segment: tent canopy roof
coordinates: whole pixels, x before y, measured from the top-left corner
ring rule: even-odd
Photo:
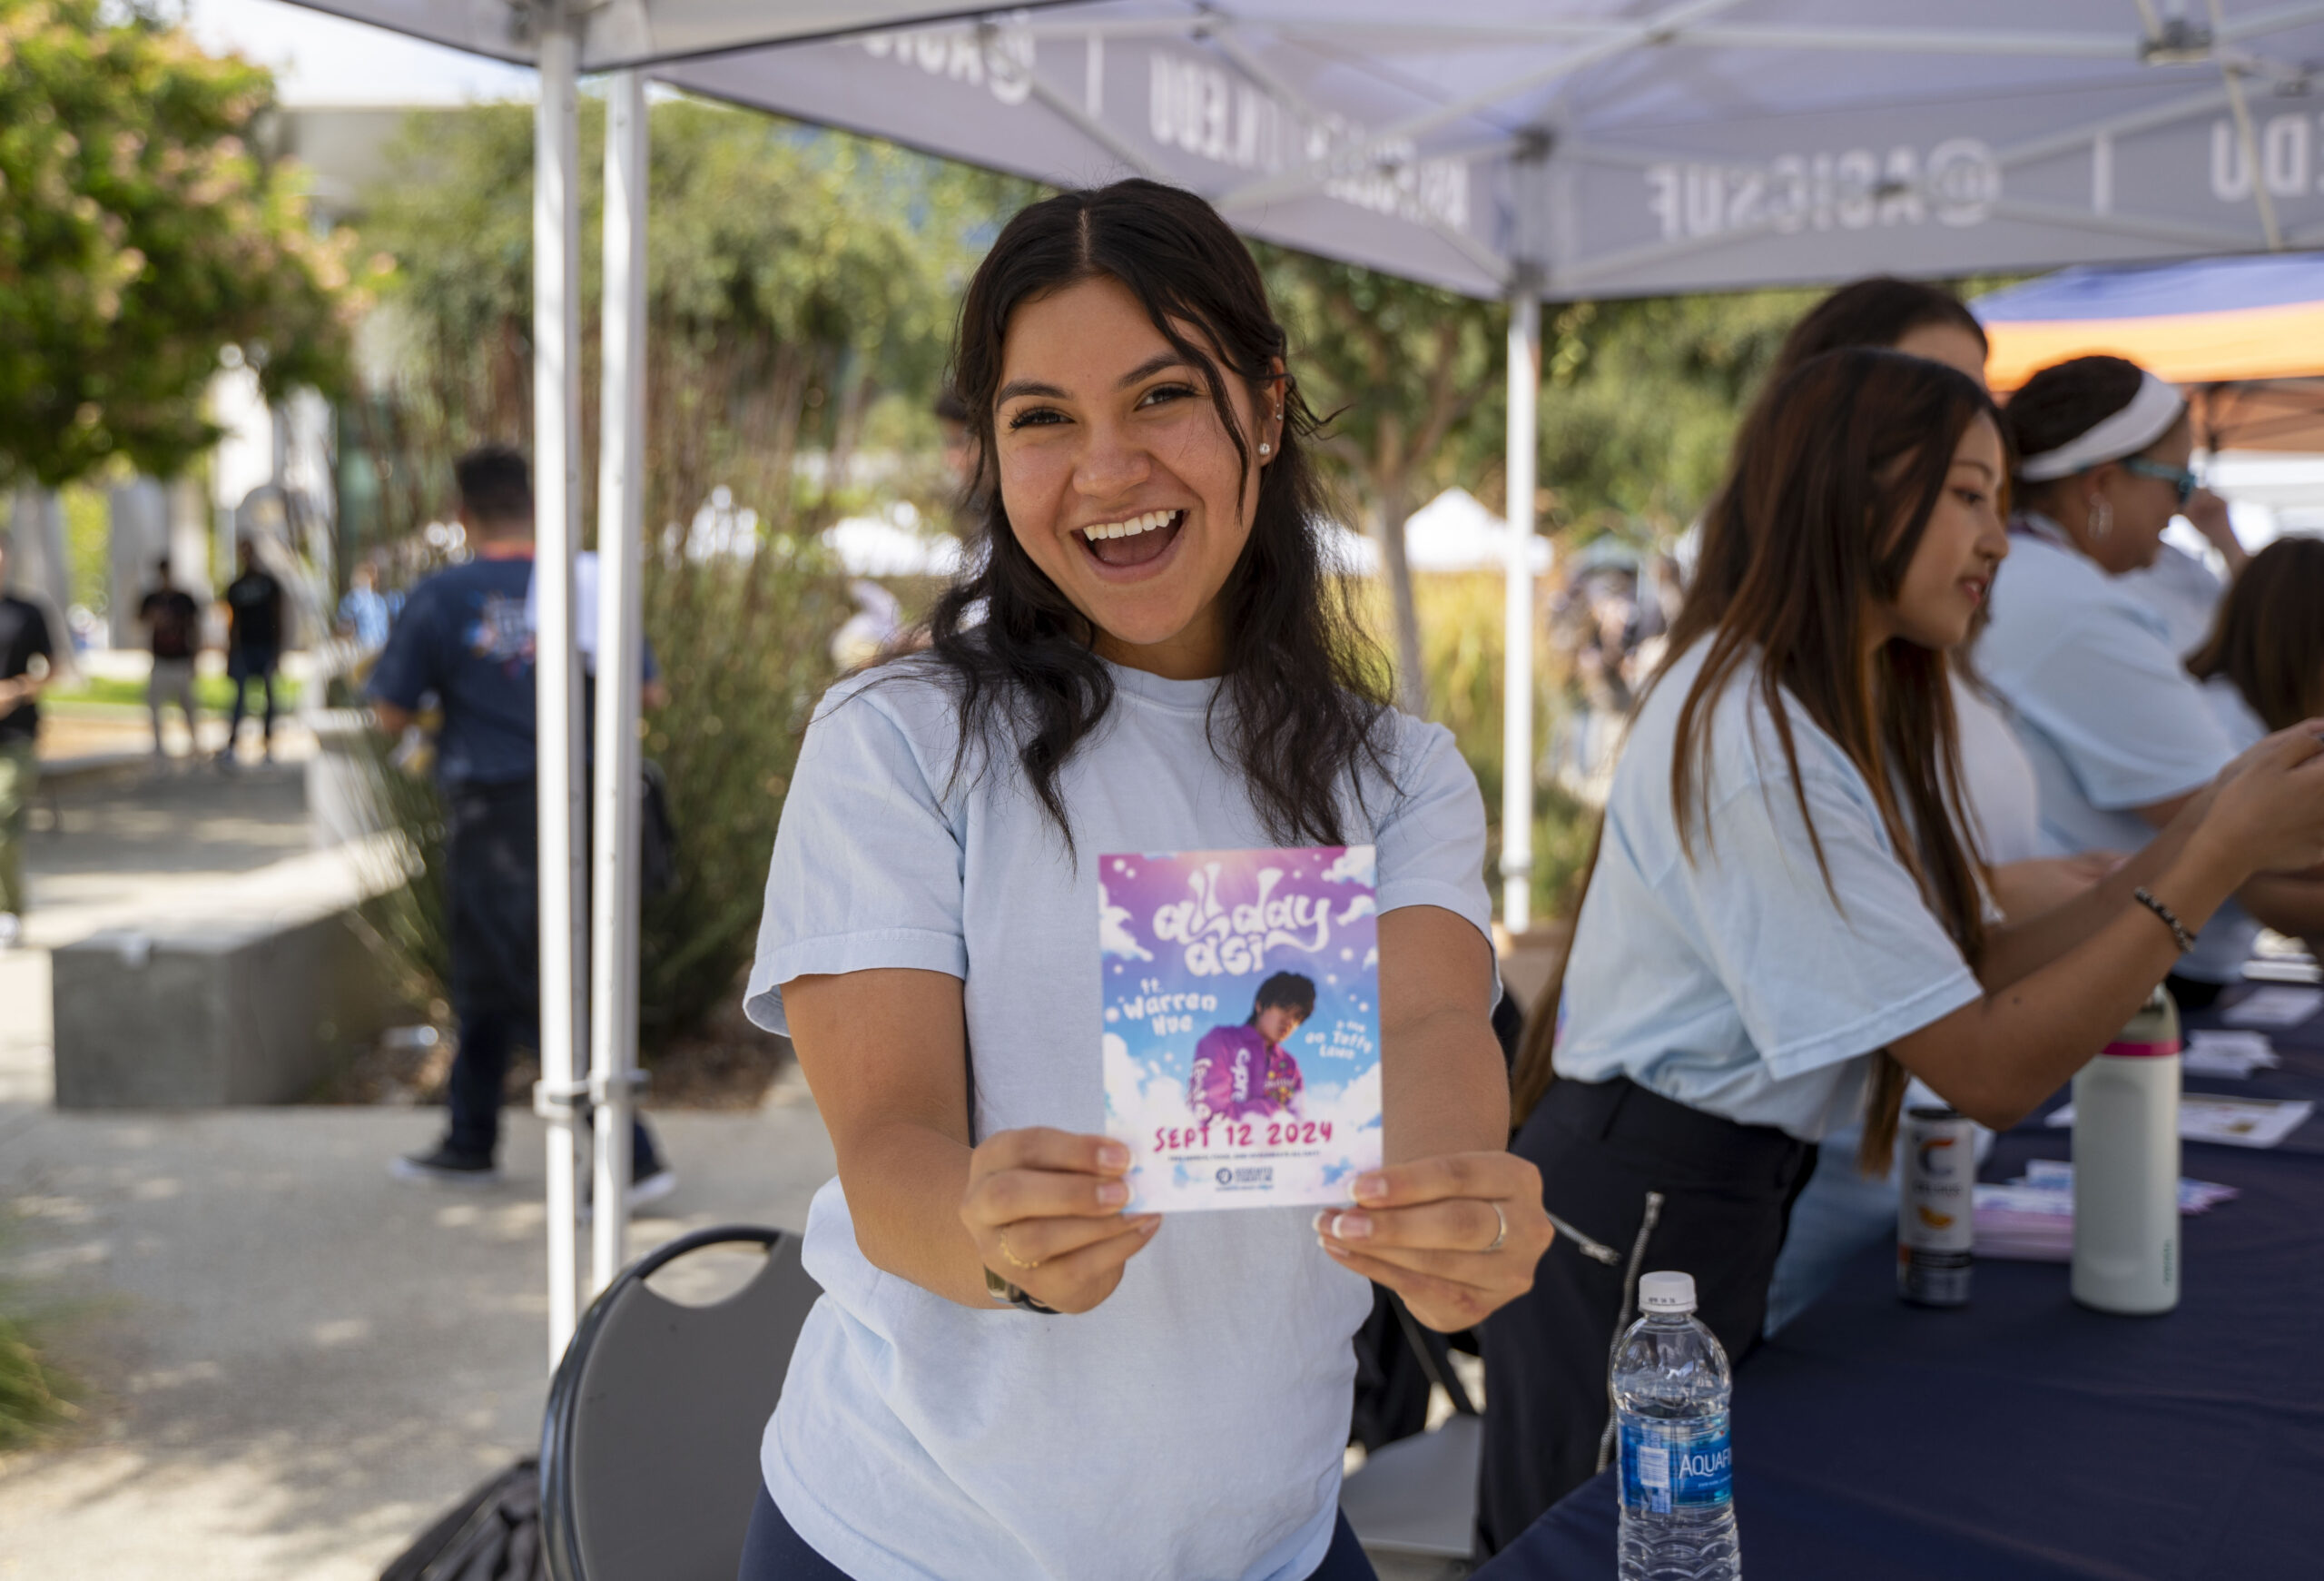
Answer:
[[[1981,297],[1973,304],[1993,343],[1989,376],[1996,388],[2013,390],[2041,367],[2074,357],[2104,353],[2129,358],[2177,384],[2201,384],[2324,376],[2324,252],[2221,259],[2125,269],[2077,268]]]
[[[583,14],[585,67],[645,63],[670,84],[1065,184],[1143,173],[1203,192],[1249,232],[1482,296],[1527,287],[1554,297],[1638,294],[1837,280],[1881,269],[1928,276],[2324,244],[2324,133],[2308,64],[2324,59],[2324,0],[2218,0],[2221,26],[2125,0],[1953,0],[1933,12],[1920,0],[1068,0],[966,15],[942,0],[610,0]],[[530,58],[536,13],[497,0],[329,0],[323,8],[508,59]]]

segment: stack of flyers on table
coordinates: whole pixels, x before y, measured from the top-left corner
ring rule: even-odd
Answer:
[[[2182,1071],[2187,1074],[2219,1078],[2249,1079],[2256,1070],[2278,1068],[2282,1062],[2267,1035],[2259,1032],[2201,1029],[2190,1033],[2182,1051]]]
[[[2182,1091],[2179,1102],[2178,1133],[2182,1141],[2260,1149],[2276,1147],[2313,1115],[2314,1101],[2233,1098]],[[2043,1125],[2058,1129],[2069,1128],[2074,1123],[2075,1105],[2070,1102],[2046,1115]]]
[[[1374,853],[1369,846],[1101,855],[1098,927],[1106,1131],[1132,1150],[1130,1212],[1349,1202],[1354,1176],[1382,1161],[1382,1123]]]
[[[2073,1224],[2073,1163],[2061,1161],[2030,1160],[2024,1176],[2003,1185],[1977,1184],[1974,1189],[1974,1252],[1978,1257],[2006,1260],[2065,1261],[2071,1259]],[[2240,1193],[2236,1187],[2181,1178],[2178,1201],[2182,1215],[2201,1214]]]
[[[2271,986],[2256,989],[2221,1012],[2221,1020],[2237,1025],[2291,1027],[2304,1023],[2324,1008],[2324,988]]]

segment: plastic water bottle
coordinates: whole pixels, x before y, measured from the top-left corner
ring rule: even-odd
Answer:
[[[1731,1490],[1729,1429],[1730,1367],[1718,1339],[1695,1317],[1695,1282],[1687,1272],[1654,1272],[1640,1279],[1641,1316],[1613,1349],[1611,1380],[1617,1427],[1620,1496],[1619,1563],[1620,1581],[1738,1581],[1741,1572]]]
[[[2181,1158],[2178,1117],[2181,1082],[2180,1028],[2174,1003],[2161,986],[2119,1036],[2073,1077],[2074,1221],[2070,1289],[2076,1302],[2104,1311],[2148,1315],[2168,1311],[2179,1304],[2179,1182]]]

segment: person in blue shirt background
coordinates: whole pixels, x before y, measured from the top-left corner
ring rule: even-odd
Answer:
[[[438,698],[443,716],[435,748],[448,820],[447,896],[452,1003],[460,1028],[448,1088],[449,1126],[443,1140],[429,1151],[398,1158],[389,1167],[399,1179],[482,1184],[499,1179],[495,1161],[502,1093],[510,1052],[520,1043],[537,1047],[539,948],[535,635],[528,606],[534,571],[534,504],[528,467],[521,453],[487,445],[456,461],[459,519],[476,557],[414,587],[369,678],[368,688],[379,726],[398,735],[413,722],[428,697]],[[633,1136],[632,1206],[666,1195],[676,1181],[641,1121]],[[648,685],[649,705],[661,689]]]
[[[375,558],[366,558],[352,568],[350,589],[339,603],[338,624],[341,635],[352,639],[364,653],[380,650],[387,642],[393,618],[401,609],[401,594],[383,594],[378,588],[379,568]]]

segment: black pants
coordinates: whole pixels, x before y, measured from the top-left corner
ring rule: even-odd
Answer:
[[[228,675],[234,695],[230,721],[228,749],[230,753],[239,737],[240,726],[245,716],[247,690],[254,680],[261,687],[263,694],[262,738],[270,748],[277,711],[275,682],[280,661],[279,650],[269,648],[233,648],[228,654]]]
[[[1480,1329],[1489,1393],[1481,1476],[1478,1541],[1483,1554],[1497,1553],[1552,1504],[1597,1473],[1600,1446],[1609,1417],[1608,1358],[1619,1328],[1636,1315],[1626,1283],[1651,1191],[1663,1198],[1634,1271],[1684,1270],[1696,1279],[1699,1317],[1739,1362],[1758,1342],[1772,1273],[1793,1203],[1813,1171],[1816,1149],[1771,1128],[1744,1126],[1679,1104],[1620,1079],[1600,1084],[1556,1081],[1521,1131],[1512,1150],[1541,1168],[1546,1206],[1579,1230],[1623,1254],[1617,1266],[1589,1260],[1563,1235],[1543,1254],[1531,1291],[1492,1315]]]
[[[738,1581],[849,1581],[847,1575],[797,1537],[762,1483],[738,1573]],[[1344,1516],[1340,1516],[1332,1543],[1321,1565],[1309,1575],[1308,1581],[1377,1581],[1376,1574]]]
[[[538,1048],[539,990],[538,846],[537,783],[527,780],[448,788],[448,902],[451,998],[459,1023],[458,1043],[448,1082],[449,1144],[456,1152],[488,1160],[497,1149],[503,1092],[510,1053],[517,1046]],[[633,1179],[655,1173],[659,1161],[650,1135],[640,1121],[633,1127]]]

